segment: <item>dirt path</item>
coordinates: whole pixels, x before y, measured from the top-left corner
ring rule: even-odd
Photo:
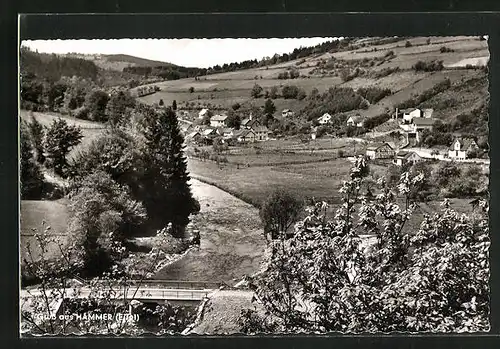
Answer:
[[[224,191],[196,180],[191,179],[191,187],[194,195],[200,202],[201,212],[193,218],[193,225],[200,230],[201,246],[189,252],[180,260],[160,270],[155,277],[157,279],[211,281],[224,281],[231,285],[238,281],[246,274],[253,274],[259,269],[265,245],[260,226],[260,220],[257,209]]]

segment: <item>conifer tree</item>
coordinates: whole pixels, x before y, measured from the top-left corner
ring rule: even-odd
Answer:
[[[162,227],[172,222],[174,234],[182,235],[183,228],[188,222],[189,215],[199,210],[199,203],[192,197],[189,182],[186,159],[183,152],[184,142],[174,111],[170,108],[158,113],[149,108],[144,114],[144,165],[144,201],[149,217]]]

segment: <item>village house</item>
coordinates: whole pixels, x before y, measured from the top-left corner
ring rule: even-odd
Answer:
[[[250,129],[250,130],[254,132],[256,141],[267,141],[269,138],[269,131],[267,127],[263,126],[257,126]]]
[[[402,166],[408,163],[412,163],[413,164],[418,162],[422,160],[422,159],[417,153],[409,151],[399,151],[396,155],[394,162],[397,166]]]
[[[192,132],[187,135],[186,139],[190,140],[194,140],[195,141],[201,137],[202,137],[202,135],[199,131],[195,131],[193,132]]]
[[[477,144],[473,139],[469,138],[456,138],[452,144],[449,148],[448,154],[449,158],[460,160],[465,160],[468,156],[470,152],[478,149],[479,148]]]
[[[238,142],[244,142],[246,143],[255,142],[256,139],[254,131],[250,129],[243,129],[236,133],[235,133],[234,137],[236,138]]]
[[[202,109],[198,114],[198,118],[201,119],[203,118],[208,114],[209,110],[205,108],[206,109]]]
[[[216,132],[221,136],[224,138],[231,138],[234,134],[234,130],[231,128],[218,128]]]
[[[365,118],[359,115],[355,115],[357,116],[352,116],[347,119],[347,125],[350,126],[362,127],[364,126]]]
[[[320,117],[318,119],[319,124],[323,125],[328,124],[332,123],[331,122],[332,117],[329,113],[325,113]]]
[[[287,117],[292,117],[294,114],[294,112],[289,109],[284,109],[282,112],[282,117],[286,118]]]
[[[207,129],[205,129],[202,133],[203,136],[206,137],[215,137],[217,134],[215,129],[209,128]]]
[[[366,152],[366,156],[370,159],[389,159],[394,157],[395,153],[394,149],[387,143],[378,143],[380,144],[375,144],[368,146]]]
[[[214,115],[210,120],[210,126],[213,127],[225,127],[227,126],[226,121],[228,119],[228,115]]]
[[[414,132],[420,132],[424,130],[432,130],[433,127],[437,120],[433,118],[425,118],[420,117],[416,118],[413,118],[413,119],[412,123]]]
[[[250,116],[250,117],[243,119],[240,126],[241,128],[250,129],[261,126],[261,125],[260,121]]]
[[[406,109],[399,111],[397,109],[396,113],[401,112],[403,121],[405,123],[412,123],[413,119],[416,118],[420,118],[422,114],[422,112],[420,109],[416,108],[408,108],[410,109]]]

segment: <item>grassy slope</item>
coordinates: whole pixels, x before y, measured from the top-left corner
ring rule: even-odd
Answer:
[[[269,90],[272,86],[296,85],[308,92],[315,88],[322,92],[333,86],[347,86],[356,89],[360,87],[375,86],[392,89],[393,95],[386,97],[368,109],[352,112],[367,116],[373,116],[392,109],[394,105],[428,89],[446,78],[450,79],[453,84],[465,85],[467,80],[481,77],[487,87],[487,77],[484,72],[464,69],[427,73],[416,73],[410,68],[418,61],[442,60],[445,66],[464,65],[464,60],[489,57],[487,41],[481,41],[474,37],[431,37],[429,45],[426,38],[421,37],[409,39],[413,47],[405,47],[406,39],[388,44],[364,47],[354,50],[306,57],[304,62],[297,60],[269,66],[206,76],[197,81],[193,79],[185,79],[156,83],[162,91],[139,99],[146,104],[157,103],[161,98],[167,104],[171,104],[175,98],[180,108],[185,107],[185,102],[190,102],[193,115],[197,109],[208,104],[221,108],[227,108],[236,103],[252,103],[259,106],[264,104],[264,98],[254,99],[250,97],[251,88],[256,83]],[[308,75],[309,71],[315,68],[320,60],[327,60],[332,57],[343,60],[383,57],[389,51],[393,51],[396,56],[392,59],[371,67],[368,71],[374,71],[397,67],[402,70],[382,78],[358,77],[344,84],[336,71],[329,75],[328,71],[321,75]],[[455,109],[437,113],[436,117],[450,120],[463,110],[471,110],[473,101],[485,100],[488,88],[481,88],[470,91],[469,96],[461,99]],[[299,112],[307,103],[307,100],[286,100],[279,98],[273,101],[277,108],[276,117],[285,107]],[[292,65],[298,69],[302,77],[292,80],[281,80],[277,79],[279,73],[283,72]],[[442,45],[454,50],[454,52],[440,53]],[[194,93],[187,92],[190,87],[195,89]],[[459,97],[462,91],[457,91]]]
[[[33,229],[40,233],[43,232],[43,227],[42,222],[46,222],[46,227],[51,226],[50,235],[54,236],[60,243],[64,244],[67,240],[67,225],[69,216],[68,212],[66,199],[51,201],[25,200],[21,200],[20,225],[20,248],[21,256],[24,257],[29,243],[31,246],[33,255],[37,258],[42,253],[33,235],[34,233]],[[59,250],[56,244],[49,244],[46,256],[51,258],[59,256]]]

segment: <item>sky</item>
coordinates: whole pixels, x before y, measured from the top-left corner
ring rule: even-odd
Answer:
[[[131,39],[107,40],[47,40],[23,41],[21,44],[39,52],[60,54],[69,53],[96,54],[126,54],[138,57],[167,62],[182,66],[206,68],[219,64],[238,62],[251,59],[260,59],[266,56],[271,56],[275,54],[288,53],[301,46],[312,46],[335,38],[317,38],[257,39]]]

